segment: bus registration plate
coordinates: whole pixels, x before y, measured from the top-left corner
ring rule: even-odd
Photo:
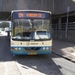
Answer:
[[[28,55],[36,55],[38,53],[34,52],[29,52]]]

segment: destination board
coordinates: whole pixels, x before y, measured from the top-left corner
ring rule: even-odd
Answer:
[[[50,14],[48,13],[38,12],[40,13],[35,12],[31,13],[33,12],[13,12],[12,17],[13,18],[18,18],[16,19],[21,18],[50,18]]]

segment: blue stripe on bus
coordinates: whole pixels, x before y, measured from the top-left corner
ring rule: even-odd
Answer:
[[[11,51],[12,54],[17,55],[28,55],[28,52],[15,52]]]
[[[50,47],[46,46],[48,47],[10,47],[15,49],[12,51],[27,51],[29,49],[31,51],[37,51],[35,50],[39,51],[50,50]],[[18,49],[21,48],[20,50]],[[17,48],[17,49],[16,50],[16,48]],[[49,49],[46,49],[47,48]]]
[[[37,46],[39,47],[35,46],[36,47],[32,46],[28,46],[30,47],[24,46],[11,46],[11,48],[21,48],[21,50],[26,50],[23,48],[30,48],[28,49],[35,48],[32,50],[36,50],[35,49],[40,47],[39,51],[40,50],[43,50],[43,48],[47,48],[50,49],[50,46]]]
[[[49,54],[53,52],[51,51],[48,51],[44,52],[37,52],[37,54]]]

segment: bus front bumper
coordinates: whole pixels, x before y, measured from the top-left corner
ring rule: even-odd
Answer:
[[[53,52],[50,50],[46,50],[48,51],[36,51],[38,52],[34,51],[27,52],[25,51],[26,52],[22,51],[17,51],[19,52],[15,51],[11,51],[12,54],[17,55],[34,55],[45,54],[49,54]]]

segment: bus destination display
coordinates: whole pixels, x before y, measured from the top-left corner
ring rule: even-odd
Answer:
[[[20,12],[14,12],[12,16],[14,18],[49,18],[50,17],[49,14],[45,13],[47,14],[43,13],[32,13]]]

